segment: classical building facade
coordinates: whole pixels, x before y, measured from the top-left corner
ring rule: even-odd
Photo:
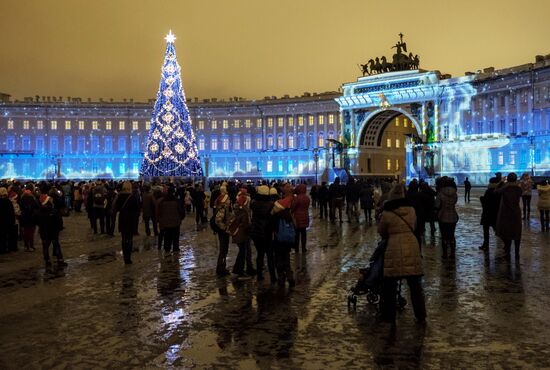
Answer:
[[[287,178],[327,176],[324,169],[345,167],[351,174],[362,176],[434,177],[440,175],[456,176],[460,182],[467,175],[476,183],[485,183],[494,172],[528,172],[535,175],[548,175],[550,171],[550,56],[538,56],[535,63],[499,70],[490,68],[453,79],[434,71],[413,70],[388,72],[359,78],[356,82],[343,84],[343,93],[304,94],[300,97],[266,98],[255,102],[241,99],[188,101],[203,167],[209,177],[252,177]],[[84,101],[78,98],[27,98],[23,101],[12,101],[3,93],[0,102],[0,177],[31,178],[93,178],[97,177],[138,178],[152,112],[152,103]],[[344,143],[343,151],[334,153],[331,139]]]

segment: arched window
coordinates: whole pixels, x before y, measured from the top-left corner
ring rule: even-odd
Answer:
[[[290,149],[294,149],[295,147],[294,139],[294,135],[293,134],[289,134],[288,137],[288,148]]]
[[[313,132],[309,132],[308,135],[308,147],[311,148],[312,148],[316,146],[316,142],[314,140],[314,134]]]
[[[267,136],[267,148],[269,149],[273,149],[274,144],[273,135],[272,136],[271,134]]]
[[[318,147],[324,147],[325,145],[325,139],[323,131],[322,133],[321,131],[318,135]]]
[[[298,136],[298,145],[300,149],[305,149],[306,147],[305,137],[303,133],[299,133]]]
[[[281,134],[279,134],[277,138],[277,149],[281,150],[284,149],[284,136]]]

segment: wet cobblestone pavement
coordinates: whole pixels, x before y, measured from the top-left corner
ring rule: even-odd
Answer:
[[[375,227],[362,224],[332,224],[315,218],[309,233],[308,253],[292,256],[297,283],[293,290],[272,287],[268,281],[237,280],[233,277],[218,279],[214,274],[217,249],[214,236],[209,230],[195,231],[190,216],[183,223],[180,254],[165,256],[157,250],[152,238],[136,236],[133,243],[141,249],[133,254],[134,265],[124,267],[119,249],[120,239],[92,235],[84,213],[64,219],[67,229],[62,234],[62,247],[68,264],[67,268],[49,273],[44,270],[39,251],[32,253],[21,252],[0,256],[0,369],[52,368],[58,369],[127,368],[357,369],[448,368],[550,368],[550,293],[550,234],[541,234],[536,213],[525,225],[519,261],[505,259],[502,244],[492,238],[489,253],[478,251],[481,240],[479,190],[475,190],[470,205],[460,203],[456,258],[444,260],[438,247],[439,232],[431,239],[428,231],[424,254],[424,284],[429,322],[424,326],[415,324],[410,305],[399,314],[396,328],[376,321],[376,309],[360,296],[356,311],[347,311],[347,294],[375,246],[377,238]],[[231,245],[229,266],[234,260],[238,247]]]

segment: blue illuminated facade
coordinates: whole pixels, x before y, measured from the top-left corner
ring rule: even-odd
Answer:
[[[342,93],[305,94],[299,97],[267,98],[256,101],[233,98],[228,101],[188,99],[187,103],[203,168],[209,177],[274,178],[322,177],[327,167],[332,167],[332,153],[326,139],[336,139],[347,145],[343,153],[335,156],[335,167],[347,167],[351,173],[360,176],[434,177],[440,175],[455,176],[460,182],[466,175],[475,183],[484,184],[494,172],[527,172],[537,175],[550,175],[550,57],[538,57],[535,63],[500,70],[488,69],[455,78],[428,71],[391,72],[360,78],[355,82],[344,84]],[[36,97],[14,102],[4,98],[0,105],[0,177],[27,178],[92,178],[100,177],[137,178],[145,149],[154,100],[147,103],[123,102],[84,102],[77,98]],[[409,122],[415,127],[415,134],[408,134],[399,147],[387,148],[382,139],[389,124],[399,120]],[[401,167],[386,167],[390,154],[406,157]]]

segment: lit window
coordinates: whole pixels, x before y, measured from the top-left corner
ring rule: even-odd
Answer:
[[[399,117],[395,118],[395,126],[398,127],[399,127]]]
[[[319,134],[318,143],[319,147],[324,147],[325,144],[324,139],[324,134],[322,133]]]
[[[391,169],[391,160],[389,159],[387,159],[387,170],[390,171]]]
[[[216,120],[212,120],[211,123],[211,128],[213,129],[217,129],[217,122]]]
[[[271,149],[273,148],[273,137],[272,135],[268,135],[267,140],[267,147]]]
[[[239,172],[240,170],[240,162],[238,161],[237,160],[234,164],[234,170],[235,172]]]
[[[324,123],[324,117],[325,119],[324,115],[318,115],[318,123],[319,125],[323,125]]]
[[[395,165],[396,167],[396,171],[399,171],[399,159],[396,159]]]
[[[105,124],[105,129],[107,130],[111,130],[112,128],[112,122],[110,121],[106,121]]]
[[[407,118],[404,118],[403,123],[403,125],[406,129],[408,126],[408,122]]]
[[[211,149],[212,151],[216,151],[217,149],[217,142],[218,144],[217,138],[212,138],[211,141]]]
[[[391,139],[389,138],[387,138],[387,147],[390,148],[391,148]]]
[[[294,119],[293,117],[289,117],[288,120],[288,124],[289,126],[293,126],[294,124]]]
[[[271,128],[273,127],[273,118],[268,118],[268,127]]]
[[[150,121],[146,121],[145,124],[146,131],[147,130],[149,130],[151,125]]]
[[[261,119],[257,119],[256,122],[256,126],[257,128],[261,128],[262,126],[262,119],[260,118]]]
[[[223,129],[227,129],[228,127],[228,120],[224,120],[222,121]]]
[[[515,165],[515,160],[517,152],[515,151],[511,151],[510,154],[510,163],[511,165]]]
[[[329,114],[328,119],[328,123],[330,124],[334,124],[334,114]]]
[[[246,119],[245,122],[245,126],[246,128],[250,128],[251,126],[251,121],[250,119]]]
[[[239,128],[240,126],[240,120],[234,120],[234,128]]]
[[[288,137],[288,147],[292,149],[293,149],[295,145],[294,140],[294,135],[290,134]]]
[[[246,147],[243,149],[247,150],[251,150],[251,138],[249,137],[245,137],[244,146]]]
[[[277,138],[277,145],[278,149],[283,149],[284,147],[284,137],[281,135],[280,134]]]
[[[199,120],[198,124],[198,128],[201,130],[205,129],[204,128],[204,122],[203,120]]]
[[[65,128],[66,130],[70,130],[71,128],[71,122],[69,121],[65,121]]]
[[[280,160],[278,162],[278,172],[283,172],[283,162],[284,161]]]
[[[256,137],[256,148],[257,150],[261,150],[262,148],[262,139],[258,137],[257,139]]]
[[[199,150],[204,151],[205,149],[205,139],[203,138],[199,138]]]
[[[291,160],[289,160],[287,164],[288,168],[288,172],[292,172],[293,170],[293,161]]]
[[[278,127],[283,127],[284,123],[284,121],[283,117],[278,117],[277,122],[278,122],[277,126],[278,124]]]
[[[504,163],[504,157],[503,152],[499,152],[498,155],[498,163],[499,165],[503,165]]]
[[[304,118],[303,116],[299,116],[298,119],[298,126],[300,126],[300,127],[304,125]]]
[[[24,130],[28,130],[30,126],[29,123],[30,122],[26,120],[24,121],[23,122],[23,128]]]
[[[223,150],[229,150],[229,139],[227,138],[223,138],[222,141],[222,146]]]
[[[272,161],[267,161],[267,172],[270,172],[268,173],[272,172],[273,168],[273,164]]]
[[[132,121],[132,130],[134,130],[134,131],[139,129],[138,121]]]
[[[233,150],[240,150],[240,138],[236,137],[233,140]]]
[[[246,172],[250,172],[252,169],[252,165],[251,161],[246,161],[245,168]]]
[[[7,126],[10,130],[14,128],[14,124],[13,120],[8,120],[8,126]]]
[[[53,130],[57,130],[57,121],[51,121],[51,129]]]
[[[43,121],[37,121],[37,129],[43,129]]]
[[[119,130],[124,130],[125,128],[125,122],[123,121],[119,121]]]
[[[78,124],[79,130],[84,130],[84,121],[78,121]]]
[[[398,148],[400,148],[400,140],[398,139],[396,139],[395,147]]]
[[[308,123],[310,126],[314,125],[314,117],[313,115],[309,115],[308,118]]]
[[[97,121],[93,121],[92,124],[92,128],[93,130],[97,130],[98,128],[98,123]]]

